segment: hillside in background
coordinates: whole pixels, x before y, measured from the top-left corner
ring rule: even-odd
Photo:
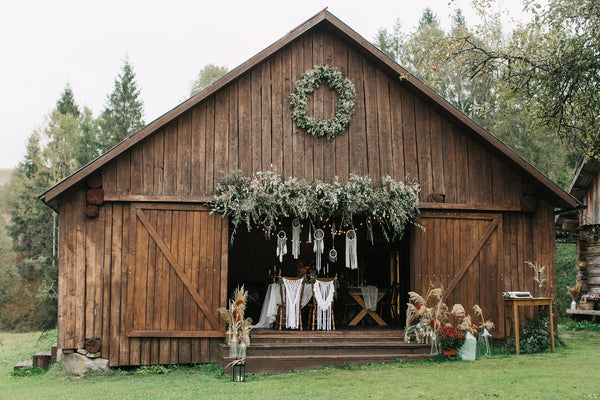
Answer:
[[[4,186],[7,182],[8,183],[11,177],[14,170],[12,169],[0,169],[0,187]]]

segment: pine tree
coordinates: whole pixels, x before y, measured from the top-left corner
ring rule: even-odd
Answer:
[[[143,117],[143,103],[140,97],[140,91],[137,84],[134,71],[128,60],[125,59],[121,72],[114,81],[114,87],[112,93],[107,96],[105,108],[99,118],[100,134],[100,144],[103,151],[104,152],[113,147],[124,139],[144,126]]]
[[[75,155],[77,166],[81,167],[98,157],[101,153],[101,146],[99,137],[100,133],[99,128],[99,121],[93,118],[91,109],[84,107],[83,112],[79,119],[79,141],[77,146],[78,150]]]
[[[59,112],[64,115],[69,114],[77,118],[80,114],[79,108],[76,104],[74,99],[74,95],[69,83],[66,83],[65,88],[60,98],[57,102],[56,107]]]

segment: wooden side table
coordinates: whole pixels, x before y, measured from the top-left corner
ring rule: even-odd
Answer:
[[[516,346],[516,354],[520,355],[519,328],[519,317],[518,308],[524,306],[547,306],[549,310],[550,338],[551,340],[551,352],[555,353],[554,329],[552,303],[553,299],[545,297],[523,298],[510,298],[504,297],[505,317],[505,330],[507,325],[508,319],[512,316],[514,324],[514,330]],[[507,336],[509,332],[507,329]]]

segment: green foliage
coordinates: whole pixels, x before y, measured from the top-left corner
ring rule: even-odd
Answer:
[[[589,320],[576,321],[578,322],[570,320],[561,325],[561,329],[568,331],[583,331],[600,332],[600,323]]]
[[[56,108],[62,115],[70,114],[75,118],[79,117],[80,113],[79,109],[75,102],[74,95],[69,83],[67,83],[63,92],[60,99],[57,101]]]
[[[77,145],[78,151],[74,155],[78,167],[84,166],[96,158],[101,155],[100,132],[99,121],[93,117],[91,109],[85,107],[79,119],[79,132],[80,132]]]
[[[577,254],[576,245],[573,243],[556,243],[556,286],[557,290],[556,305],[556,309],[559,323],[570,319],[569,318],[565,310],[569,308],[572,300],[565,286],[574,286],[576,281],[577,274],[577,270],[576,266],[577,262]]]
[[[318,65],[313,68],[303,73],[300,79],[295,83],[294,88],[289,97],[292,119],[300,128],[304,129],[310,134],[315,137],[324,137],[331,139],[338,135],[342,134],[347,128],[354,111],[354,107],[356,100],[356,95],[353,83],[341,73],[338,69],[325,65]],[[334,117],[325,120],[309,114],[308,110],[309,96],[319,87],[322,82],[327,82],[328,86],[339,95],[339,99]]]
[[[9,374],[15,362],[25,359],[23,349],[33,352],[48,348],[50,341],[37,345],[30,335],[0,333],[0,339],[4,344],[0,349],[0,384],[2,399],[59,399],[72,398],[95,399],[101,398],[120,399],[229,399],[233,398],[262,399],[278,399],[282,398],[343,400],[354,399],[409,399],[482,400],[491,398],[512,399],[594,399],[598,392],[594,384],[597,380],[598,349],[600,336],[589,332],[571,332],[567,341],[567,347],[558,347],[556,354],[509,356],[496,356],[469,362],[455,362],[450,366],[447,361],[429,361],[370,365],[265,375],[247,375],[247,382],[242,384],[232,383],[227,375],[223,375],[215,364],[196,366],[181,366],[167,375],[141,374],[131,371],[114,370],[108,373],[80,378],[70,376],[58,368],[51,369],[48,373],[26,379],[12,378]]]
[[[600,82],[600,62],[598,56],[600,45],[600,33],[597,28],[600,21],[600,3],[595,0],[551,0],[546,3],[527,1],[526,8],[533,16],[531,22],[517,27],[507,39],[476,43],[471,35],[464,35],[458,40],[462,43],[461,54],[467,55],[466,60],[473,76],[480,74],[493,74],[498,78],[499,86],[519,99],[528,116],[538,127],[565,140],[576,147],[580,152],[587,151],[598,132],[600,125],[597,117],[600,113],[600,93],[597,89]],[[498,16],[491,13],[484,5],[478,9],[494,23],[498,25]]]
[[[419,186],[415,181],[397,182],[387,175],[382,177],[379,185],[373,185],[369,176],[362,177],[351,174],[348,182],[344,183],[336,180],[331,184],[317,180],[313,181],[299,180],[295,178],[284,179],[271,171],[255,173],[252,178],[245,177],[238,171],[217,182],[215,186],[217,196],[209,205],[214,212],[227,217],[233,225],[232,240],[239,224],[244,222],[249,231],[252,227],[263,226],[268,235],[274,229],[278,218],[286,216],[291,216],[315,222],[333,216],[336,212],[340,217],[340,226],[347,224],[352,225],[353,216],[360,214],[370,216],[378,222],[386,238],[401,238],[408,223],[415,223],[415,218],[418,213],[418,198]]]
[[[551,344],[549,324],[549,319],[547,312],[544,308],[539,308],[537,316],[527,321],[526,325],[519,331],[520,352],[526,354],[542,353],[550,348]],[[511,354],[515,352],[515,340],[514,336],[512,336],[506,340],[503,346],[504,351],[508,354]]]
[[[436,15],[429,8],[424,11],[416,28],[406,35],[399,32],[400,26],[395,24],[393,33],[381,28],[374,41],[379,48],[467,115],[496,136],[553,180],[563,187],[568,186],[581,153],[578,149],[561,140],[560,136],[548,131],[547,126],[539,121],[537,101],[544,102],[543,98],[532,96],[524,91],[515,89],[511,81],[504,78],[504,71],[493,66],[496,59],[483,61],[474,49],[503,48],[510,49],[522,43],[531,54],[538,49],[538,42],[546,39],[540,34],[519,28],[509,36],[503,32],[499,16],[492,13],[489,0],[474,3],[479,14],[485,17],[485,25],[469,27],[462,12],[459,8],[452,18],[451,29],[444,32]]]
[[[103,152],[105,152],[119,143],[131,134],[136,132],[144,126],[143,117],[143,103],[140,97],[140,91],[137,85],[134,69],[127,59],[123,64],[121,72],[114,81],[114,86],[113,90],[107,97],[105,108],[99,117],[100,137],[100,146]]]
[[[10,372],[10,376],[13,377],[31,377],[44,374],[48,371],[47,370],[37,367],[33,366],[31,367],[27,367],[19,369],[15,371]]]
[[[166,365],[168,366],[160,365],[146,365],[144,366],[140,366],[136,371],[137,374],[148,375],[165,375],[173,371],[178,369],[180,367],[177,365]]]
[[[189,96],[191,97],[197,93],[217,80],[228,72],[228,68],[224,66],[220,66],[210,63],[204,66],[199,72],[197,76],[190,84],[190,89]]]

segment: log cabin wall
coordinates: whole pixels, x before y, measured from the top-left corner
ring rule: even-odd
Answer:
[[[160,211],[145,211],[143,204],[157,204],[175,220],[183,222],[182,211],[169,211],[172,204],[198,204],[214,194],[214,184],[227,173],[239,169],[246,175],[271,169],[286,176],[331,181],[337,176],[344,181],[350,173],[369,175],[375,180],[385,173],[398,180],[408,176],[419,179],[425,231],[415,230],[411,235],[411,289],[424,292],[429,282],[449,285],[456,280],[448,302],[462,302],[468,309],[478,302],[504,335],[500,293],[504,290],[533,290],[525,260],[539,261],[554,271],[553,208],[538,198],[536,212],[521,213],[522,178],[482,144],[441,115],[443,111],[431,106],[426,99],[405,89],[399,76],[390,75],[333,32],[316,27],[290,43],[101,168],[104,201],[96,218],[85,218],[85,187],[62,196],[60,203],[59,348],[81,348],[86,338],[100,338],[102,357],[108,358],[112,366],[216,361],[219,338],[211,337],[209,316],[198,325],[202,317],[176,326],[137,318],[134,326],[128,325],[132,306],[147,316],[170,312],[174,306],[158,296],[156,276],[150,280],[150,270],[138,271],[142,265],[173,263],[186,255],[170,254],[166,250],[176,239],[182,248],[198,239],[182,231],[179,239],[167,228],[157,236],[166,238],[162,248],[145,223],[160,227]],[[288,96],[302,73],[318,63],[335,66],[354,83],[357,95],[355,112],[348,131],[330,141],[315,138],[298,129],[291,120]],[[190,255],[194,264],[212,271],[206,275],[186,270],[194,288],[211,311],[226,304],[227,234],[226,223],[199,217],[191,208],[188,221],[199,219],[214,238],[202,247],[214,250],[212,258]],[[328,118],[333,112],[338,97],[322,84],[312,97],[312,114]],[[142,287],[153,293],[153,300],[141,303],[142,294],[132,297]],[[186,305],[193,300],[181,293],[185,284],[171,287]],[[205,333],[203,337],[186,336],[196,329]],[[443,194],[443,202],[431,200],[433,194]],[[464,266],[473,249],[478,250]],[[177,271],[169,273],[173,283]],[[146,223],[138,210],[148,217]],[[487,240],[477,245],[483,235]]]

